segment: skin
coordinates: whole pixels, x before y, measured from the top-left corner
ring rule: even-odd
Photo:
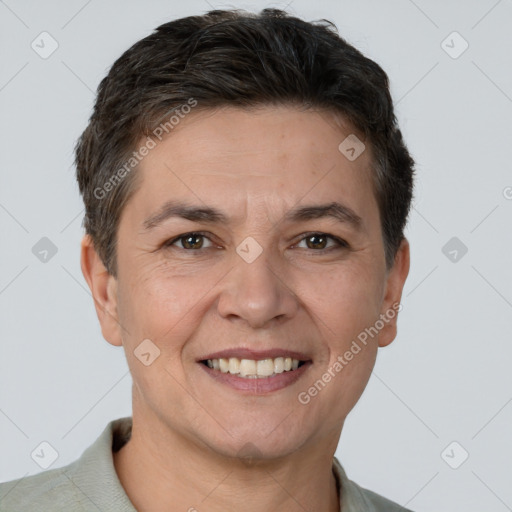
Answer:
[[[391,269],[386,269],[379,211],[370,180],[370,146],[352,163],[337,148],[353,128],[325,113],[284,107],[265,107],[252,112],[231,108],[189,114],[139,165],[140,186],[125,207],[120,220],[117,251],[118,279],[108,274],[87,235],[82,241],[81,268],[92,292],[103,335],[112,345],[123,346],[133,379],[133,428],[131,440],[114,456],[115,467],[123,487],[138,510],[207,511],[339,511],[339,499],[332,470],[332,461],[346,416],[359,399],[370,377],[379,347],[388,346],[396,336],[396,314],[306,406],[296,399],[336,363],[362,331],[399,303],[409,268],[409,244],[404,238]],[[211,378],[196,360],[200,356],[232,347],[248,347],[258,350],[281,348],[305,352],[313,362],[301,378],[288,387],[265,394],[238,391]],[[199,206],[210,205],[223,211],[232,221],[217,226],[173,217],[145,233],[143,222],[169,199],[180,199]],[[329,203],[334,200],[350,207],[363,219],[361,231],[328,217],[288,224],[280,220],[294,206]],[[264,251],[254,262],[246,263],[235,250],[248,235],[254,238]],[[151,339],[161,354],[147,367],[135,357],[134,351],[143,339]],[[193,249],[182,239],[167,248],[162,244],[183,234],[207,231],[207,238],[192,239]],[[310,232],[328,234],[345,240],[350,247],[338,247],[334,239],[308,241]]]

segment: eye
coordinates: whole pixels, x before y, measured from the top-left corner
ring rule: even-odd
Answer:
[[[174,239],[168,241],[163,245],[166,247],[170,247],[176,245],[177,242],[182,244],[181,245],[180,249],[189,250],[198,250],[213,247],[211,240],[207,237],[205,233],[197,232],[189,232],[191,233],[186,233],[174,238]],[[208,240],[211,245],[206,247],[204,245],[204,240]]]
[[[301,239],[300,243],[305,242],[307,246],[306,248],[315,250],[317,252],[328,251],[334,249],[347,248],[349,247],[348,243],[341,239],[332,235],[327,234],[325,233],[318,232],[314,233],[309,233]],[[327,242],[330,240],[334,242],[334,246],[326,248]]]
[[[315,232],[306,234],[297,245],[304,242],[306,243],[306,249],[310,249],[316,252],[326,252],[333,250],[345,248],[349,247],[348,243],[341,239],[335,236],[320,232]],[[202,232],[189,232],[178,236],[164,243],[164,247],[172,247],[179,244],[178,248],[189,252],[193,252],[214,247],[213,243],[206,233]],[[210,245],[205,246],[204,242],[206,239]],[[332,242],[330,247],[327,246],[329,240]]]

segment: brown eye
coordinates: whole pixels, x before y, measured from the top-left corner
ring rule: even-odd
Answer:
[[[327,237],[323,235],[319,234],[315,234],[305,238],[308,248],[315,249],[325,249],[327,241]]]
[[[317,252],[328,251],[338,249],[348,248],[349,246],[345,241],[334,236],[323,233],[310,233],[305,236],[299,243],[306,242],[306,248]],[[335,242],[329,247],[327,246],[329,241]]]
[[[177,237],[172,240],[168,241],[165,245],[166,247],[170,247],[178,245],[178,249],[190,250],[191,251],[203,249],[208,247],[204,247],[204,240],[210,240],[204,234],[200,233],[187,233]]]

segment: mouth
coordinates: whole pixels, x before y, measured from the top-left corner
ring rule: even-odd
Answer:
[[[224,374],[228,373],[246,379],[258,379],[275,377],[285,372],[293,372],[308,362],[290,357],[285,357],[267,358],[258,360],[254,359],[240,359],[236,357],[229,358],[218,358],[208,359],[200,361],[204,365],[213,370]]]
[[[275,349],[266,351],[256,351],[245,349],[235,349],[210,354],[197,361],[207,374],[217,382],[226,385],[239,391],[243,391],[253,394],[263,394],[284,388],[296,382],[307,370],[313,364],[306,354]]]

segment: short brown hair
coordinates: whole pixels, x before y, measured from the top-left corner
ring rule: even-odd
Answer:
[[[157,123],[170,114],[177,113],[193,99],[201,110],[226,106],[245,108],[258,106],[292,104],[341,113],[370,143],[374,157],[372,174],[375,194],[380,213],[387,267],[391,267],[402,239],[412,199],[414,163],[403,141],[394,112],[387,75],[378,64],[367,58],[338,35],[336,28],[330,21],[307,22],[276,9],[265,9],[258,14],[237,10],[214,10],[204,15],[187,17],[161,25],[152,34],[137,42],[116,61],[99,85],[94,109],[88,125],[76,144],[77,181],[85,204],[84,226],[109,273],[116,277],[116,236],[122,209],[136,189],[136,172],[129,172],[136,163],[134,150],[142,137],[149,136]]]

